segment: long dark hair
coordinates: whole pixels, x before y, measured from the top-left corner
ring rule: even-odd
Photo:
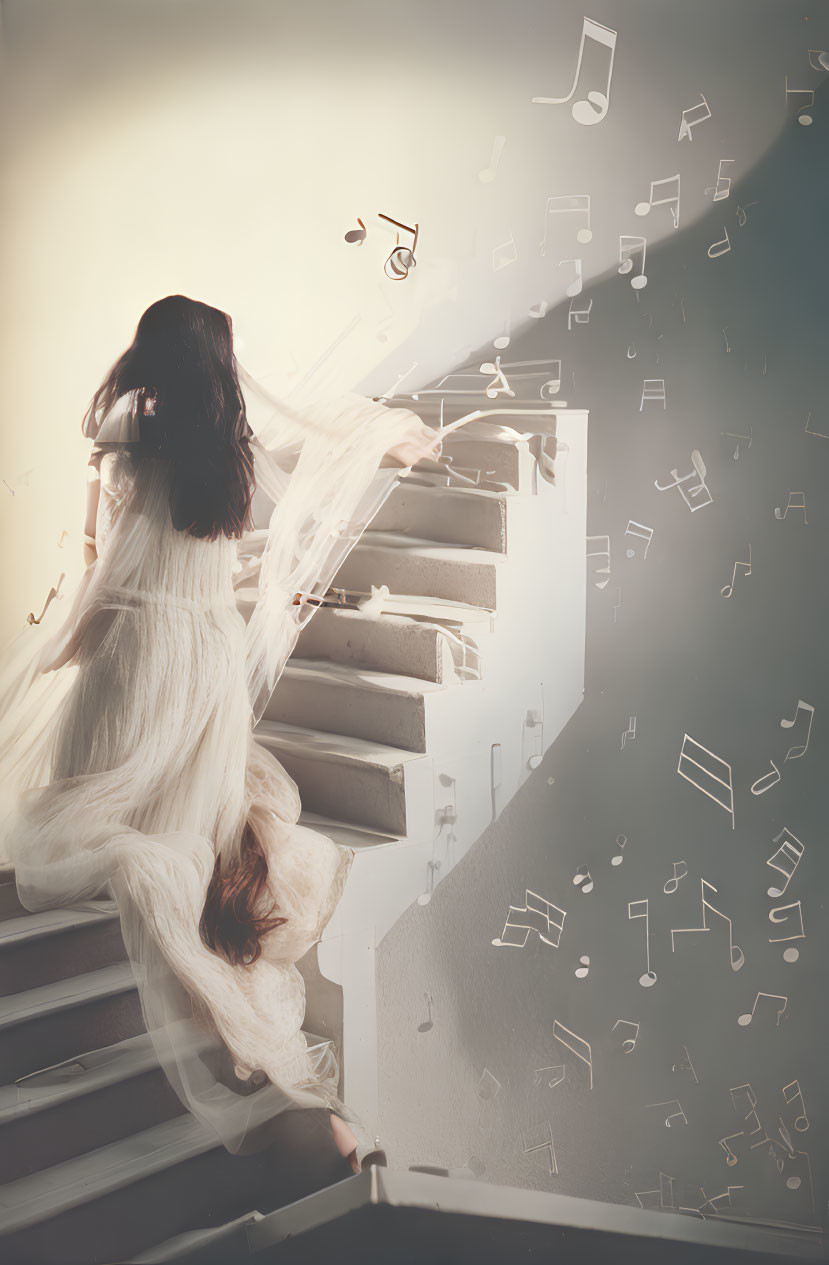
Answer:
[[[113,365],[94,395],[82,424],[83,434],[94,433],[87,425],[109,410],[120,396],[134,390],[142,454],[171,460],[170,511],[174,528],[213,541],[221,534],[238,538],[251,524],[251,503],[255,485],[251,435],[233,353],[231,317],[220,310],[182,295],[170,295],[150,305],[141,317],[132,343]],[[261,907],[267,893],[268,864],[260,841],[249,819],[243,830],[238,857],[227,863],[217,854],[199,925],[202,943],[234,965],[253,963],[261,954],[260,937],[288,920],[274,915],[275,903],[264,914]]]
[[[104,415],[120,396],[135,389],[142,452],[173,461],[170,497],[170,510],[174,528],[211,541],[223,535],[238,539],[252,525],[251,503],[256,484],[244,398],[238,382],[230,317],[220,310],[182,295],[170,295],[150,305],[140,318],[132,344],[114,364],[95,393],[81,425],[85,435],[100,410]]]

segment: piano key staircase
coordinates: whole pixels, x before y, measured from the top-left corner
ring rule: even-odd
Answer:
[[[321,940],[299,964],[307,989],[306,1031],[336,1042],[342,1067],[341,1093],[380,1139],[374,952],[385,934],[414,902],[425,903],[536,767],[582,700],[584,687],[587,416],[582,410],[508,402],[482,406],[483,416],[448,436],[439,462],[422,463],[401,479],[341,566],[332,596],[307,621],[255,733],[295,779],[303,802],[301,821],[354,848],[356,856],[343,898]],[[14,1264],[235,1259],[245,1251],[245,1226],[267,1203],[268,1170],[261,1156],[232,1157],[186,1113],[158,1067],[144,1025],[113,902],[99,900],[74,908],[29,915],[18,903],[11,874],[0,878],[0,1258]],[[276,1203],[293,1201],[325,1180],[307,1174]],[[251,593],[238,587],[239,609],[250,610]],[[435,420],[429,403],[414,405],[425,421]]]

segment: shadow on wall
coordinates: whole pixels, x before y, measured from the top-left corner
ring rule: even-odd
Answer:
[[[385,1117],[405,1147],[413,1084],[421,1088],[418,1163],[427,1133],[432,1163],[460,1163],[470,1152],[486,1157],[485,1180],[619,1202],[815,1227],[823,1222],[829,1191],[828,1089],[825,1074],[829,857],[825,848],[827,484],[829,476],[829,417],[826,345],[829,87],[823,83],[809,128],[792,122],[761,162],[698,222],[647,252],[645,288],[614,272],[571,301],[590,318],[568,330],[568,303],[515,334],[501,362],[561,356],[563,399],[590,412],[588,531],[609,538],[611,580],[589,584],[586,701],[533,776],[425,908],[410,909],[380,948],[381,996],[412,1010],[379,1016],[385,1047]],[[528,887],[568,911],[558,949],[531,938],[524,950],[493,948],[510,903],[520,906]],[[802,846],[801,860],[781,897],[786,878],[766,862],[792,837]],[[455,1059],[469,1072],[465,1107],[449,1102],[450,1080],[439,1072]],[[435,1021],[429,1035],[413,1038],[424,988],[434,997]],[[501,1086],[476,1107],[475,1086],[484,1071]],[[539,566],[554,583],[555,541]],[[553,1145],[529,1145],[549,1130]]]

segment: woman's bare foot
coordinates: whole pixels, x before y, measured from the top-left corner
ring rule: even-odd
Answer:
[[[356,1152],[358,1143],[357,1139],[349,1125],[331,1111],[330,1115],[334,1140],[341,1155],[349,1159],[352,1169],[356,1175],[359,1171]]]

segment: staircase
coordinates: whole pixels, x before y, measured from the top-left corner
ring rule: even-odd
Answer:
[[[337,588],[367,595],[382,586],[381,608],[320,607],[305,626],[256,732],[299,784],[304,822],[357,850],[345,894],[321,942],[299,963],[307,988],[306,1030],[337,1042],[343,1071],[341,1093],[379,1135],[374,954],[383,936],[414,901],[425,902],[538,764],[582,699],[584,663],[586,486],[586,414],[574,410],[528,407],[512,402],[447,438],[441,464],[415,467],[387,499],[335,578]],[[306,1168],[286,1173],[276,1149],[233,1158],[185,1112],[158,1066],[143,1021],[113,902],[103,901],[32,915],[19,906],[11,874],[0,875],[0,1258],[12,1265],[113,1265],[114,1261],[232,1260],[245,1254],[245,1226],[261,1214],[341,1178],[341,1165],[326,1174],[310,1155]]]
[[[428,903],[434,890],[504,808],[580,705],[584,690],[587,415],[581,411],[509,400],[446,437],[440,465],[417,465],[391,493],[334,579],[336,589],[376,596],[371,612],[332,606],[318,608],[306,625],[255,733],[296,780],[304,807],[300,821],[355,849],[357,856],[342,900],[320,943],[298,964],[306,980],[307,1022],[314,1031],[334,1039],[341,1054],[344,1096],[374,1134],[382,1137],[378,1095],[375,951],[382,938],[414,902]],[[446,423],[480,405],[480,396],[456,403]],[[437,420],[428,402],[413,405],[425,422]],[[388,588],[378,611],[376,589]]]

